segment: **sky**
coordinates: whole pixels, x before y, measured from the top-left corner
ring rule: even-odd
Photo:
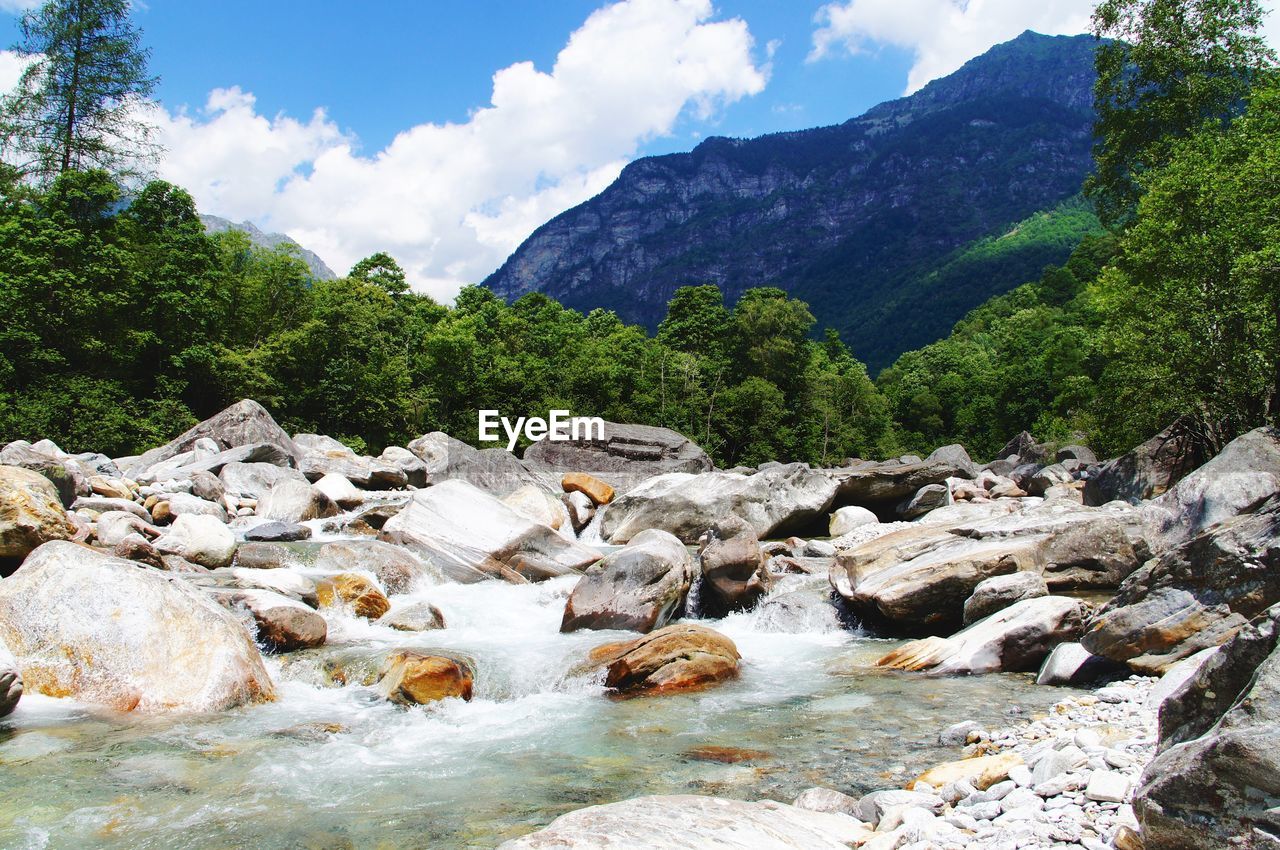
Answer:
[[[363,257],[384,249],[400,260],[415,288],[448,302],[462,285],[481,282],[542,222],[598,193],[639,156],[688,151],[709,135],[746,137],[842,122],[885,100],[907,94],[1028,28],[1051,35],[1085,32],[1093,0],[553,0],[369,0],[356,6],[336,0],[224,0],[216,4],[181,0],[137,0],[133,14],[160,80],[152,116],[167,151],[156,171],[193,194],[201,211],[287,233],[342,273]],[[0,0],[0,47],[17,41],[19,14],[35,0]],[[22,69],[16,55],[0,50],[0,89],[9,90]],[[1280,36],[1279,13],[1268,24],[1271,36]]]

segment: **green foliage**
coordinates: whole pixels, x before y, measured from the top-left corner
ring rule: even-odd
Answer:
[[[0,99],[0,151],[26,175],[45,185],[68,170],[107,169],[118,177],[136,176],[138,167],[158,152],[150,141],[151,127],[139,118],[158,80],[147,73],[149,51],[140,46],[140,33],[130,24],[128,0],[50,0],[22,17],[22,40],[16,47],[20,56],[31,60],[15,91]]]
[[[1167,163],[1173,144],[1209,123],[1221,126],[1238,113],[1253,86],[1274,69],[1275,56],[1259,33],[1265,9],[1259,0],[1103,0],[1093,13],[1094,34],[1115,39],[1102,44],[1097,53],[1098,77],[1095,90],[1097,148],[1095,154],[1097,169],[1087,185],[1105,221],[1113,225],[1128,221],[1142,191],[1144,174]]]

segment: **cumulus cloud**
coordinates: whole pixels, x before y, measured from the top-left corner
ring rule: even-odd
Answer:
[[[22,57],[15,52],[7,50],[0,50],[0,95],[10,93],[15,89],[30,60]]]
[[[1040,0],[1031,4],[1023,0],[845,0],[824,5],[815,16],[816,28],[809,57],[811,61],[835,54],[864,52],[878,45],[888,45],[912,51],[914,58],[905,93],[914,92],[933,79],[946,75],[994,45],[1013,38],[1028,29],[1050,35],[1086,32],[1095,0]]]
[[[624,0],[594,12],[569,38],[549,71],[523,61],[495,72],[490,102],[461,123],[423,123],[402,132],[383,150],[367,154],[320,109],[305,120],[260,114],[252,95],[234,87],[213,92],[202,109],[161,116],[161,138],[170,152],[160,168],[162,176],[191,190],[203,210],[289,233],[341,271],[372,252],[385,249],[399,258],[417,287],[449,299],[462,284],[483,280],[539,223],[602,190],[647,140],[671,132],[683,113],[706,119],[728,104],[763,90],[769,70],[753,58],[753,41],[746,23],[739,19],[716,21],[710,0]]]

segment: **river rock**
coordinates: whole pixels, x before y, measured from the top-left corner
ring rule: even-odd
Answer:
[[[587,496],[596,507],[612,502],[616,494],[614,488],[605,482],[586,473],[578,472],[571,472],[564,475],[561,480],[561,485],[566,493],[578,492]]]
[[[645,632],[664,626],[681,613],[692,581],[693,567],[688,551],[678,539],[664,531],[651,530],[639,533],[627,546],[611,553],[587,569],[567,600],[561,626],[562,633],[582,629],[623,629]]]
[[[257,516],[267,519],[290,523],[298,523],[315,519],[336,516],[340,510],[329,497],[310,483],[292,479],[286,479],[278,482],[259,499],[256,511]]]
[[[1025,763],[1018,753],[1011,752],[994,755],[982,756],[945,763],[927,770],[910,783],[909,788],[921,784],[934,788],[941,788],[954,782],[965,781],[980,791],[985,791],[997,783],[1008,779],[1011,770]]]
[[[297,434],[292,438],[302,454],[297,467],[310,481],[315,482],[327,475],[334,474],[344,477],[356,486],[366,489],[396,489],[404,487],[408,484],[407,474],[396,465],[365,456],[360,456],[340,441],[324,435],[308,434]]]
[[[900,503],[914,496],[921,488],[931,485],[945,484],[948,478],[972,478],[967,468],[945,458],[904,464],[893,462],[867,465],[847,470],[836,471],[839,487],[835,500],[837,504],[850,504],[870,509],[882,518],[890,518]]]
[[[526,518],[555,530],[560,529],[567,520],[566,512],[559,498],[553,496],[541,487],[534,485],[524,485],[501,499],[507,505]]]
[[[802,792],[793,802],[793,806],[811,811],[838,813],[853,816],[857,814],[859,799],[851,796],[828,788],[814,787]]]
[[[461,480],[450,480],[416,492],[403,509],[387,521],[379,535],[383,540],[409,547],[453,581],[476,581],[488,577],[503,577],[508,579],[537,578],[576,573],[600,559],[600,553],[566,538],[546,526],[528,520],[494,497]]]
[[[603,440],[585,439],[563,441],[541,440],[525,450],[525,462],[535,469],[545,469],[554,473],[586,473],[620,492],[630,489],[646,479],[671,473],[696,474],[713,470],[712,460],[700,447],[679,433],[660,427],[605,422]]]
[[[424,462],[426,469],[426,484],[433,485],[450,480],[461,480],[486,493],[500,497],[507,495],[527,484],[533,484],[553,492],[559,489],[558,477],[545,471],[535,471],[502,447],[479,450],[441,432],[432,432],[409,443],[408,450]]]
[[[269,649],[280,652],[286,652],[322,646],[327,638],[327,624],[324,618],[310,607],[299,601],[267,590],[239,590],[215,594],[215,598],[227,608],[244,610],[254,620],[258,639]]]
[[[1017,458],[1024,463],[1039,463],[1045,461],[1049,454],[1045,446],[1036,442],[1033,436],[1025,430],[1009,440],[1006,444],[995,456],[999,459]]]
[[[719,619],[731,612],[753,608],[770,587],[771,578],[761,551],[759,540],[751,526],[737,516],[732,516],[707,533],[699,551],[702,580],[700,595],[700,616]]]
[[[364,502],[365,496],[352,482],[342,475],[334,473],[329,473],[318,479],[313,486],[341,508],[349,510],[357,507]]]
[[[438,655],[432,655],[413,649],[399,649],[389,654],[379,672],[376,688],[385,699],[403,705],[421,705],[447,698],[459,698],[468,701],[472,698],[474,669],[461,659]]]
[[[1144,509],[1144,516],[1150,528],[1149,536],[1154,546],[1163,551],[1185,542],[1214,524],[1238,515],[1254,511],[1266,500],[1280,493],[1280,428],[1264,427],[1250,432],[1232,441],[1215,457],[1183,478],[1163,495],[1149,503]]]
[[[36,472],[15,466],[0,466],[0,567],[7,563],[15,567],[29,553],[42,544],[52,540],[66,540],[74,536],[75,530],[68,518],[55,487],[48,479]]]
[[[1091,652],[1125,663],[1138,672],[1159,674],[1174,662],[1226,641],[1246,622],[1280,600],[1280,499],[1271,499],[1256,513],[1235,517],[1213,527],[1188,542],[1152,560],[1126,580],[1115,597],[1091,621],[1082,642]]]
[[[583,528],[590,524],[596,513],[596,507],[588,495],[575,491],[565,493],[562,500],[573,528],[575,532],[581,532]]]
[[[879,523],[878,517],[868,509],[856,506],[846,506],[837,509],[830,516],[828,527],[829,535],[834,538],[842,537],[860,527]]]
[[[387,446],[378,458],[382,462],[398,468],[404,473],[408,486],[418,488],[427,486],[428,480],[428,468],[426,463],[406,448],[397,446]]]
[[[1055,459],[1058,463],[1068,460],[1075,460],[1086,466],[1097,464],[1098,460],[1094,452],[1086,446],[1078,445],[1070,445],[1059,448],[1055,455]]]
[[[61,504],[68,508],[77,497],[90,495],[92,491],[91,481],[96,477],[92,469],[71,456],[53,447],[57,451],[42,451],[24,441],[15,441],[5,446],[0,452],[0,465],[21,467],[40,474],[53,484],[58,493]]]
[[[994,576],[979,583],[964,604],[964,624],[967,626],[1017,602],[1026,599],[1049,596],[1049,589],[1042,576],[1032,572],[1020,572],[1004,575]]]
[[[1025,489],[1031,496],[1045,496],[1048,491],[1057,486],[1069,484],[1074,480],[1070,472],[1061,464],[1056,463],[1040,469],[1031,475]]]
[[[301,455],[289,435],[281,429],[267,411],[255,401],[243,400],[200,423],[165,445],[149,451],[134,460],[129,469],[146,470],[192,450],[196,442],[202,438],[209,438],[222,450],[254,444],[267,444],[277,447],[287,461],[285,465],[296,465]]]
[[[1067,642],[1057,645],[1045,660],[1038,673],[1036,681],[1037,685],[1068,686],[1081,686],[1090,684],[1106,676],[1114,675],[1125,668],[1110,660],[1091,653],[1080,644],[1075,642]]]
[[[1194,427],[1190,419],[1177,421],[1167,429],[1120,458],[1106,462],[1086,481],[1085,500],[1088,505],[1100,505],[1115,500],[1123,500],[1135,504],[1161,495],[1205,460],[1199,441],[1193,435]]]
[[[927,485],[923,487],[905,504],[898,511],[900,517],[907,521],[918,519],[936,509],[944,507],[952,503],[951,491],[947,483]]]
[[[1273,803],[1280,795],[1280,727],[1274,721],[1280,711],[1280,653],[1275,650],[1280,608],[1273,608],[1255,625],[1246,627],[1204,664],[1182,688],[1167,699],[1161,713],[1161,752],[1147,767],[1133,802],[1148,848],[1174,847],[1201,850],[1229,847],[1258,848],[1272,846],[1280,828],[1280,815]],[[1167,727],[1165,717],[1171,704],[1181,708],[1178,722]]]
[[[292,570],[282,569],[261,569],[238,567],[213,570],[207,576],[192,579],[195,583],[207,586],[243,589],[263,589],[298,600],[313,608],[319,607],[319,597],[316,582]]]
[[[159,537],[161,531],[130,512],[120,511],[109,511],[99,515],[95,523],[95,538],[102,547],[113,547],[131,534],[139,534],[149,538]]]
[[[380,588],[365,576],[353,573],[343,573],[317,582],[317,594],[321,606],[330,607],[341,604],[348,605],[356,616],[371,620],[377,620],[390,610],[390,603]]]
[[[698,688],[737,676],[740,655],[730,639],[706,627],[688,624],[664,627],[636,640],[607,644],[592,650],[589,662],[606,669],[605,684],[612,691],[631,694],[643,693],[656,694]]]
[[[116,710],[145,712],[184,711],[213,712],[272,697],[274,688],[258,651],[235,617],[198,589],[181,580],[66,542],[51,542],[34,551],[15,575],[0,582],[0,638],[16,656],[27,690],[108,705]]]
[[[168,569],[161,555],[149,541],[140,534],[135,533],[127,535],[116,543],[112,548],[112,553],[115,557],[139,563],[157,569]]]
[[[291,480],[306,483],[306,478],[297,469],[266,463],[245,463],[235,462],[224,465],[219,473],[219,479],[223,484],[225,492],[243,498],[260,499],[280,481]]]
[[[155,548],[161,553],[177,555],[195,564],[212,569],[229,566],[234,556],[236,547],[235,534],[225,525],[214,517],[191,514],[186,514],[178,517],[165,533],[154,541]]]
[[[245,540],[252,542],[295,542],[309,539],[312,535],[312,531],[309,527],[295,523],[274,521],[269,521],[255,526],[244,533]]]
[[[395,609],[382,616],[377,623],[401,631],[417,632],[441,629],[446,627],[445,619],[439,609],[427,602],[416,602]]]
[[[365,570],[374,574],[388,594],[407,593],[419,579],[429,574],[429,570],[419,558],[405,548],[375,540],[345,540],[326,543],[318,552],[315,565],[318,570],[329,572],[345,572],[353,570]]]
[[[847,815],[812,811],[771,801],[751,802],[688,795],[642,797],[573,811],[554,820],[550,825],[529,835],[503,843],[498,850],[701,850],[844,850],[864,843],[871,835],[870,829]]]
[[[999,672],[1019,672],[1036,670],[1054,647],[1061,643],[1078,639],[1083,626],[1083,613],[1080,601],[1065,597],[1048,596],[1021,600],[975,623],[949,638],[931,637],[909,643],[876,661],[877,666],[908,670],[929,670],[939,675]]]
[[[23,693],[23,684],[20,671],[13,655],[2,640],[0,640],[0,718],[7,716],[14,711]]]
[[[277,543],[268,541],[264,542],[250,541],[238,546],[236,552],[233,565],[238,568],[253,569],[278,569],[293,566],[295,560],[290,549]]]
[[[153,519],[158,523],[169,522],[181,515],[193,515],[211,517],[225,524],[228,519],[227,512],[222,506],[191,494],[179,492],[170,494],[152,508]],[[162,512],[159,505],[165,505],[166,509]]]
[[[605,510],[601,531],[606,540],[615,544],[625,543],[644,530],[659,529],[669,532],[686,543],[695,543],[704,532],[731,514],[749,523],[759,537],[781,536],[821,522],[830,508],[837,484],[829,473],[810,469],[802,464],[790,464],[764,470],[749,476],[719,472],[697,474],[673,473],[652,478],[617,498]]]

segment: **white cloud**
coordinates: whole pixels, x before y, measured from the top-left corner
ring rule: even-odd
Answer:
[[[814,32],[810,61],[841,52],[859,53],[881,43],[909,50],[915,55],[905,93],[914,92],[931,80],[946,75],[994,45],[1012,39],[1028,28],[1047,35],[1081,33],[1087,31],[1094,0],[904,0],[847,0],[825,4],[814,17],[819,27]]]
[[[495,72],[491,102],[462,123],[424,123],[400,133],[386,148],[368,156],[319,109],[306,121],[259,114],[252,96],[234,87],[213,92],[203,111],[162,116],[161,137],[170,152],[160,169],[162,176],[191,190],[203,210],[289,233],[341,271],[372,252],[385,249],[400,259],[417,287],[450,299],[461,284],[482,280],[542,221],[602,190],[645,141],[671,132],[683,112],[708,119],[725,105],[763,90],[769,70],[753,60],[753,40],[744,20],[714,21],[711,0],[625,0],[595,12],[569,39],[549,72],[525,61]]]
[[[25,59],[15,52],[7,50],[0,50],[0,95],[8,94],[15,89],[21,76],[30,60]]]

